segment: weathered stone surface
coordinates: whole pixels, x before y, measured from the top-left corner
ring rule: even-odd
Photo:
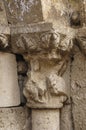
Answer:
[[[44,109],[40,110],[34,109],[32,111],[32,130],[60,130],[60,122],[59,117],[60,119],[59,113],[59,109],[53,110],[54,109],[50,110],[49,109],[43,110]]]
[[[24,101],[22,90],[25,85],[24,93],[27,98],[27,105],[32,108],[32,107],[37,108],[60,108],[63,106],[63,102],[66,101],[67,95],[70,99],[70,94],[71,94],[72,104],[68,99],[67,103],[61,112],[61,128],[63,130],[86,130],[86,111],[85,107],[86,102],[85,98],[86,76],[85,72],[86,50],[86,27],[85,29],[86,23],[86,0],[28,0],[1,0],[0,3],[0,49],[5,48],[4,51],[9,51],[13,53],[19,53],[24,56],[25,60],[29,63],[30,61],[30,66],[28,66],[28,71],[27,75],[28,80],[26,85],[24,83],[24,77],[21,76],[21,74],[25,74],[26,72],[24,65],[19,65],[18,71],[19,75],[19,84],[21,87],[21,96],[22,104]],[[46,113],[45,110],[33,110],[32,113],[33,121],[32,128],[33,130],[38,129],[36,130],[45,129],[50,129],[51,128],[55,130],[57,125],[56,120],[59,124],[59,118],[56,118],[54,114],[59,115],[60,113],[57,114],[57,112],[49,110]],[[66,69],[70,54],[71,49],[73,48],[73,38],[76,39],[74,43],[78,46],[80,50],[75,50],[74,59],[72,58],[71,62],[73,62],[65,74],[63,73]],[[5,72],[0,74],[3,78],[2,74],[5,74],[6,68],[2,70]],[[49,123],[47,126],[47,116],[49,119]],[[9,22],[10,28],[6,26]],[[70,81],[72,88],[70,92]],[[18,130],[22,127],[16,126]],[[3,94],[1,89],[0,97]],[[8,124],[9,128],[13,125]],[[11,35],[11,39],[7,36]],[[13,97],[16,90],[15,90],[12,96]],[[55,122],[51,120],[55,118]],[[4,84],[8,85],[7,84],[4,80]],[[7,100],[4,95],[4,100]],[[49,21],[51,23],[45,23]],[[83,26],[85,28],[79,28]],[[64,81],[64,80],[66,81],[66,86]],[[4,10],[6,6],[6,11]],[[10,62],[7,58],[6,60]],[[6,127],[2,129],[7,129]],[[69,77],[71,78],[69,81]],[[12,86],[13,88],[14,82]],[[82,52],[81,55],[80,51]],[[3,90],[5,86],[4,85]],[[39,124],[40,121],[40,126]]]
[[[81,26],[82,21],[83,21],[83,24],[84,22],[84,20],[83,20],[82,19],[82,16],[83,18],[84,19],[84,16],[83,16],[82,15],[82,11],[84,11],[83,8],[83,2],[80,0],[69,0],[71,1],[65,0],[66,1],[60,0],[51,0],[45,1],[47,0],[41,0],[42,5],[43,17],[46,21],[48,21],[52,22],[54,26],[60,28],[61,25],[61,27],[68,26],[66,27],[70,26],[72,27]]]
[[[5,4],[7,13],[8,21],[9,24],[20,24],[18,25],[22,24],[26,24],[30,23],[39,22],[43,20],[42,10],[41,1],[39,0],[8,0],[10,1],[6,0],[5,0]]]
[[[64,74],[63,73],[63,78],[64,78],[67,85],[66,85],[68,93],[68,98],[67,102],[66,102],[61,110],[61,117],[60,115],[61,119],[61,121],[60,125],[61,123],[60,127],[61,125],[61,130],[73,130],[72,127],[73,129],[72,120],[72,112],[71,108],[72,110],[71,105],[72,107],[70,97],[71,92],[70,94],[71,90],[71,84],[70,86],[71,79],[70,79],[71,65],[71,60],[69,60],[69,62],[67,66],[67,68]]]
[[[11,33],[12,31],[11,36],[11,42],[12,40],[11,45],[12,48],[11,48],[14,53],[18,53],[22,54],[26,52],[29,52],[30,50],[35,51],[37,47],[39,52],[40,51],[39,44],[41,44],[41,40],[42,34],[43,34],[52,30],[52,24],[50,23],[40,23],[36,24],[30,24],[26,26],[15,26],[11,27]]]
[[[30,62],[31,68],[31,70],[30,75],[28,70],[27,77],[28,75],[28,80],[25,86],[24,93],[27,99],[27,104],[29,107],[38,108],[61,108],[63,105],[63,103],[67,98],[66,86],[64,81],[61,77],[64,72],[65,71],[69,55],[68,57],[68,55],[73,47],[73,37],[74,37],[71,32],[71,35],[69,35],[61,34],[52,29],[52,25],[49,23],[42,23],[38,24],[33,24],[28,26],[28,29],[23,31],[24,27],[22,26],[18,26],[18,28],[12,27],[11,28],[13,31],[12,30],[11,40],[13,41],[11,45],[12,49],[13,52],[18,53],[19,53],[24,56],[25,61]],[[46,26],[46,25],[48,25],[47,29]],[[45,61],[46,63],[46,64],[44,63]],[[55,104],[52,103],[55,102]],[[39,81],[40,78],[40,83]],[[34,29],[35,27],[35,31]],[[64,54],[64,58],[63,56]],[[57,105],[56,103],[57,101]]]
[[[71,86],[70,84],[71,80],[70,77],[71,65],[71,60],[69,55],[69,57],[68,61],[69,59],[66,70],[65,71],[62,76],[65,81],[68,95],[68,99],[70,99]]]
[[[76,1],[78,0],[66,1],[68,0],[63,1],[59,0],[60,1],[54,0],[47,0],[49,1],[43,0],[12,0],[5,0],[5,5],[7,13],[8,21],[9,24],[24,24],[37,22],[44,21],[49,21],[53,23],[54,25],[60,27],[57,25],[66,26],[72,26],[72,25],[76,26],[82,24],[80,23],[82,20],[84,24],[85,18],[83,11],[83,5],[85,9],[85,2],[83,2],[80,0]]]
[[[72,63],[71,76],[71,93],[73,105],[72,103],[72,109],[74,129],[77,130],[85,130],[86,128],[86,57],[85,57],[83,52],[82,54],[78,48],[75,48],[74,59]]]
[[[30,78],[33,78],[33,80],[31,79],[30,81],[29,79],[26,85],[26,88],[24,88],[24,94],[27,99],[27,106],[31,108],[61,108],[63,106],[63,102],[66,101],[67,98],[66,93],[66,88],[64,80],[60,77],[59,78],[56,74],[52,74],[47,78],[51,77],[51,79],[49,79],[49,81],[46,79],[45,80],[46,76],[46,74],[44,79],[44,75],[39,73],[39,76],[37,75],[37,78],[35,73],[34,72],[33,74],[34,76]],[[39,77],[40,77],[40,82],[38,82]],[[46,82],[50,82],[49,84],[46,84]]]
[[[84,55],[86,56],[86,27],[82,27],[84,28],[78,29],[78,31],[76,36],[77,44]]]
[[[6,12],[3,0],[0,0],[0,25],[7,25],[8,23],[7,19]]]
[[[72,107],[71,99],[70,94],[71,96],[71,84],[70,86],[71,80],[70,74],[71,72],[71,59],[69,59],[69,64],[68,62],[67,68],[65,72],[62,77],[63,77],[67,85],[66,85],[68,93],[68,99],[65,103],[62,109],[61,110],[61,114],[60,118],[61,116],[60,120],[61,118],[61,122],[60,125],[61,123],[60,127],[61,125],[61,130],[73,130],[72,117],[72,109],[71,105]]]
[[[25,108],[21,107],[17,107],[13,108],[0,108],[0,130],[30,130],[30,119],[29,110]]]
[[[15,55],[9,53],[1,52],[0,53],[0,107],[3,107],[16,106],[20,104],[20,93],[18,83],[17,69],[17,65]]]
[[[70,37],[65,36],[64,38],[60,37],[63,35],[50,31],[52,32],[41,33],[43,34],[38,35],[38,33],[34,35],[34,39],[33,38],[32,34],[30,39],[28,39],[28,35],[24,37],[25,40],[23,40],[20,38],[22,41],[22,45],[20,41],[15,44],[15,46],[19,45],[20,49],[21,47],[22,52],[24,51],[28,52],[24,55],[23,55],[26,61],[29,62],[30,60],[31,67],[31,71],[29,75],[29,72],[27,73],[28,79],[24,89],[24,94],[27,99],[27,105],[32,108],[60,108],[63,106],[63,102],[66,101],[67,97],[67,93],[66,88],[67,88],[64,81],[62,77],[61,77],[64,72],[66,69],[67,62],[68,58],[68,55],[71,50],[73,46],[73,39],[70,35]],[[33,42],[32,40],[36,39]],[[27,42],[28,40],[31,42]],[[24,36],[23,34],[22,38]],[[27,41],[25,42],[23,41]],[[64,54],[64,58],[63,56]],[[27,48],[29,49],[26,49]]]
[[[20,34],[24,34],[33,33],[41,32],[50,31],[52,28],[52,23],[46,22],[40,22],[36,23],[33,23],[25,25],[15,25],[17,26],[14,25],[10,26],[11,31],[11,35],[13,35],[18,34],[16,35]]]
[[[9,46],[8,43],[9,42],[8,38],[9,40],[8,36],[2,33],[0,35],[0,49],[5,48]]]
[[[8,45],[8,39],[10,32],[10,30],[8,26],[7,27],[8,23],[7,21],[6,10],[5,9],[3,0],[0,0],[0,50],[1,48],[1,47],[6,48]]]
[[[4,26],[0,25],[0,34],[10,35],[10,30],[9,26],[2,25]]]
[[[61,130],[73,130],[72,119],[71,105],[72,104],[68,105],[65,105],[61,110]]]

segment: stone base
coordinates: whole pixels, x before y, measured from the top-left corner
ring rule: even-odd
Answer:
[[[45,110],[43,109],[44,110],[40,109],[42,110],[37,109],[33,109],[32,112],[32,130],[60,130],[60,120],[59,113],[60,115],[59,109],[50,109],[52,110],[46,109]]]
[[[29,127],[29,116],[27,112],[26,114],[26,109],[21,107],[17,107],[13,108],[0,108],[0,130],[30,130]]]

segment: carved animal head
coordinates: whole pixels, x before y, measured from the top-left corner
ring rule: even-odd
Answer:
[[[39,88],[39,87],[36,82],[35,82],[31,80],[30,80],[26,83],[26,87],[25,87],[23,92],[24,92],[25,97],[27,98],[29,102],[34,102],[43,103],[44,102],[43,99],[45,91],[46,90],[42,90],[42,88]]]

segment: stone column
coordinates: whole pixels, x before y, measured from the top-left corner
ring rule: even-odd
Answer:
[[[33,45],[33,49],[32,47],[30,51],[30,47],[28,46],[29,53],[23,55],[25,59],[29,64],[30,61],[31,71],[29,69],[27,74],[28,78],[28,79],[24,89],[24,94],[27,99],[27,106],[32,109],[32,130],[60,130],[60,110],[63,106],[63,104],[67,99],[67,94],[68,96],[67,89],[64,79],[62,78],[62,74],[63,74],[66,68],[68,58],[68,54],[70,51],[73,45],[72,40],[71,38],[66,36],[64,39],[61,39],[61,38],[60,34],[52,32],[50,33],[47,32],[47,33],[41,35],[41,44],[38,44],[36,47],[34,43]],[[24,38],[26,41],[26,37],[24,34]],[[30,42],[32,41],[30,36]],[[36,38],[35,42],[37,40]]]
[[[64,63],[58,64],[61,66],[56,65],[56,59],[51,60],[47,59],[46,60],[42,59],[38,60],[33,59],[35,60],[31,60],[31,71],[30,75],[27,75],[31,77],[29,77],[24,90],[24,93],[27,99],[27,106],[30,108],[32,108],[32,130],[60,130],[60,108],[64,107],[63,106],[63,102],[67,100],[67,92],[65,82],[62,77],[58,76],[58,70],[62,65]]]
[[[20,104],[20,93],[18,83],[17,69],[16,56],[10,52],[9,48],[10,48],[8,44],[12,42],[9,41],[10,33],[10,29],[8,25],[8,21],[6,15],[7,12],[5,11],[4,2],[3,0],[0,0],[0,130],[28,130],[29,128],[29,114],[25,108],[19,106]],[[15,107],[18,106],[20,107]],[[8,53],[9,52],[11,53]]]
[[[30,116],[27,108],[25,107],[19,106],[20,104],[20,90],[18,84],[17,67],[16,56],[9,51],[9,53],[7,52],[9,49],[9,45],[8,43],[9,39],[10,31],[9,27],[4,28],[3,26],[1,27],[0,28],[0,130],[28,130],[30,127],[29,123],[30,121]]]
[[[15,55],[10,53],[0,52],[0,107],[5,107],[14,106],[18,106],[20,103],[20,95],[18,83],[17,70],[17,66],[16,59]]]
[[[60,130],[60,114],[59,109],[32,109],[32,130]]]

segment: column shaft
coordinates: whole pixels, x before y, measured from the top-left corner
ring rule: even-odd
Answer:
[[[0,52],[0,107],[3,107],[16,106],[20,104],[20,95],[18,83],[17,70],[17,66],[16,59],[15,55],[8,53]]]
[[[60,130],[60,120],[59,116],[60,114],[59,109],[32,109],[32,130]]]

